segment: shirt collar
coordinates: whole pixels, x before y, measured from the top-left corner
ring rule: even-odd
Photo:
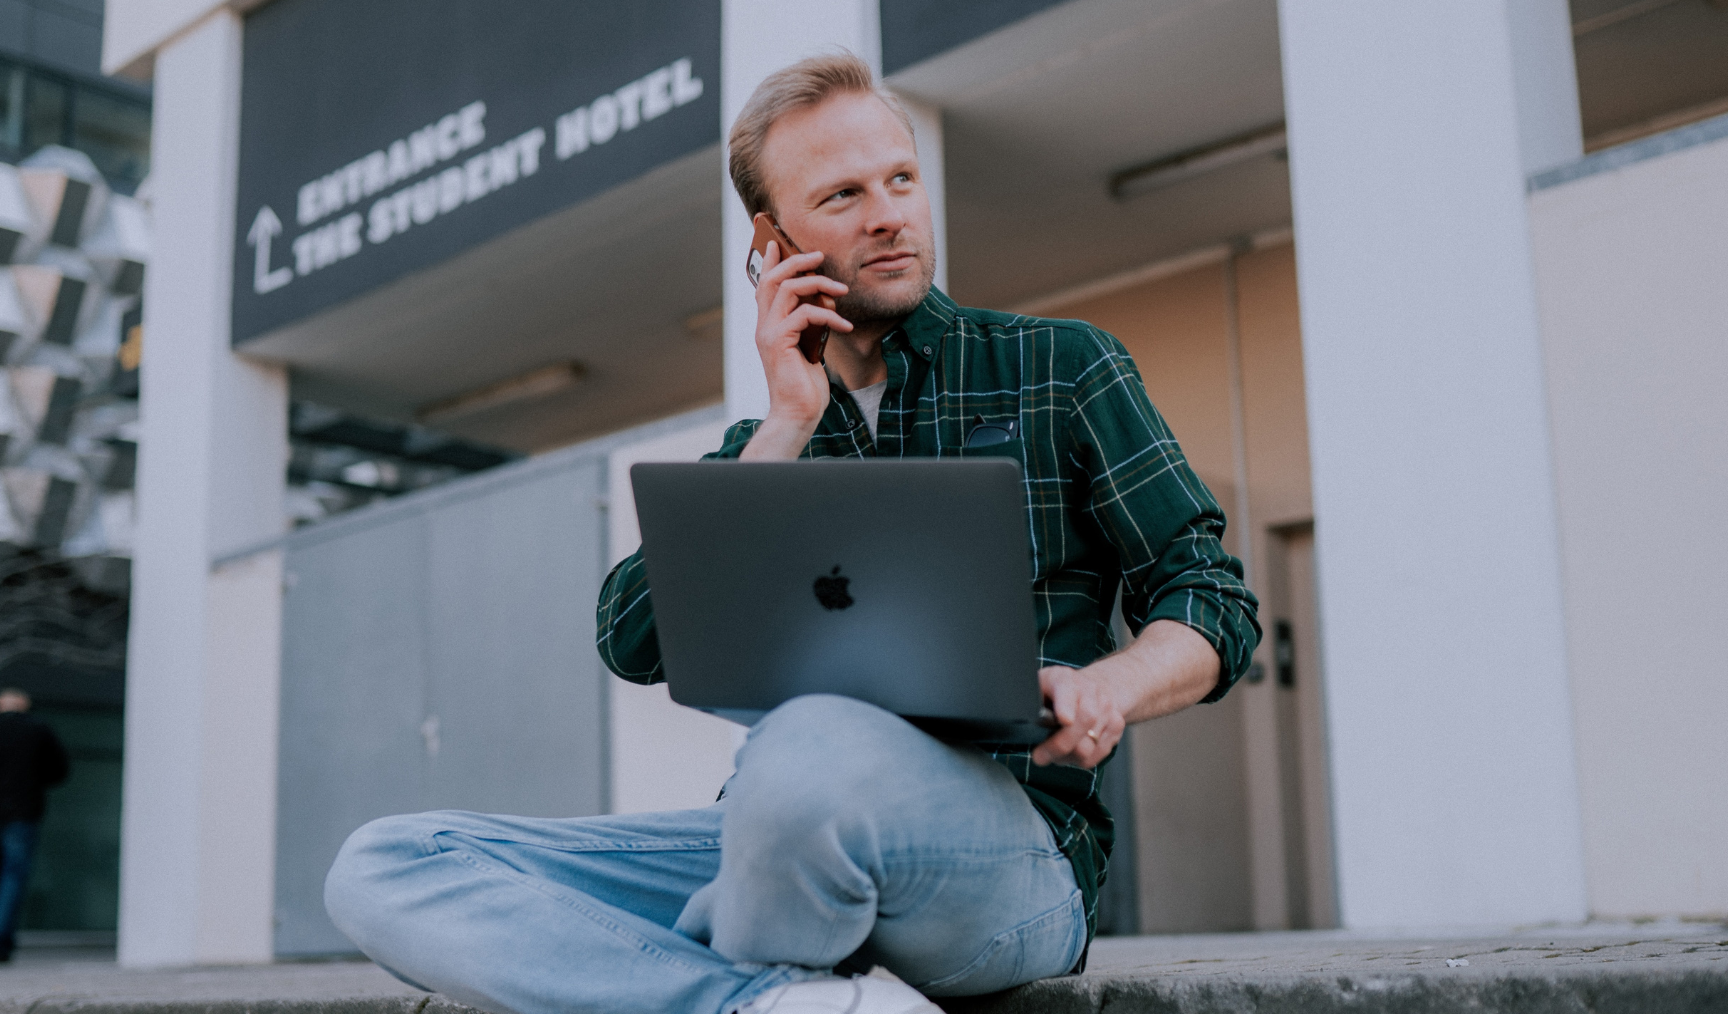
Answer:
[[[903,340],[911,353],[932,361],[956,318],[958,306],[944,293],[933,285],[924,299],[884,341],[885,347],[892,348],[897,341]]]

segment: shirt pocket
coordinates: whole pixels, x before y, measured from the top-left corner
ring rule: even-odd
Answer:
[[[1024,470],[1025,463],[1023,441],[1017,437],[1003,442],[973,447],[962,447],[959,454],[963,458],[989,458],[994,457],[1009,458],[1019,462]]]

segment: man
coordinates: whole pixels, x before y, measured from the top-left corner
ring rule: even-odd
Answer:
[[[805,254],[768,250],[757,294],[757,344],[771,395],[767,418],[736,424],[715,456],[747,459],[958,455],[977,420],[1014,425],[1017,438],[988,449],[1022,458],[1033,545],[1042,684],[1062,728],[1031,752],[940,743],[894,715],[846,697],[808,696],[785,703],[754,726],[719,803],[698,811],[561,820],[433,814],[374,822],[350,839],[329,878],[326,901],[337,924],[369,954],[404,977],[497,1012],[650,1011],[895,1014],[937,1010],[921,996],[982,994],[1077,968],[1090,938],[1111,837],[1110,817],[1097,798],[1097,767],[1112,753],[1126,725],[1221,696],[1246,666],[1259,634],[1239,565],[1218,545],[1224,519],[1155,412],[1127,354],[1114,339],[1086,325],[959,308],[933,287],[932,221],[907,117],[858,59],[837,55],[803,61],[765,80],[730,132],[731,177],[749,212],[768,211]],[[598,649],[623,678],[652,683],[663,675],[641,555],[624,560],[607,579],[598,611]],[[808,363],[796,347],[800,331],[817,324],[832,328],[825,368]],[[1110,618],[1119,582],[1135,641],[1113,655]],[[820,293],[835,298],[834,311],[799,299]],[[892,975],[845,978],[879,965]]]
[[[69,773],[69,759],[60,741],[47,725],[28,714],[32,703],[27,693],[17,688],[0,689],[0,962],[9,961],[14,950],[16,922],[30,874],[41,821],[44,815],[46,790],[65,781]]]

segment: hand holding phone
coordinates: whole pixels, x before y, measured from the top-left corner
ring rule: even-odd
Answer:
[[[803,252],[791,241],[768,214],[760,212],[754,216],[754,235],[746,266],[746,273],[753,286],[758,286],[763,272],[769,242],[778,244],[781,260]],[[829,336],[829,328],[824,325],[814,325],[801,332],[799,348],[806,360],[812,364],[819,364],[823,361],[825,346]],[[823,292],[798,297],[800,305],[814,303],[826,310],[834,311],[837,304],[832,297]],[[800,277],[813,273],[805,272]]]
[[[822,362],[829,329],[842,333],[854,331],[852,323],[838,314],[835,300],[848,292],[848,285],[820,272],[825,256],[821,251],[802,253],[768,215],[756,216],[753,246],[745,265],[747,276],[757,288],[755,295],[757,315],[755,340],[768,388],[768,413],[740,456],[744,460],[794,460],[800,456],[831,402],[831,380]]]

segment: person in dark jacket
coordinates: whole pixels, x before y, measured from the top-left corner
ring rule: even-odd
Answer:
[[[14,931],[34,856],[41,821],[45,811],[47,789],[65,781],[70,771],[68,754],[49,726],[28,714],[32,700],[24,691],[14,688],[0,689],[0,961],[9,961],[15,944]]]

